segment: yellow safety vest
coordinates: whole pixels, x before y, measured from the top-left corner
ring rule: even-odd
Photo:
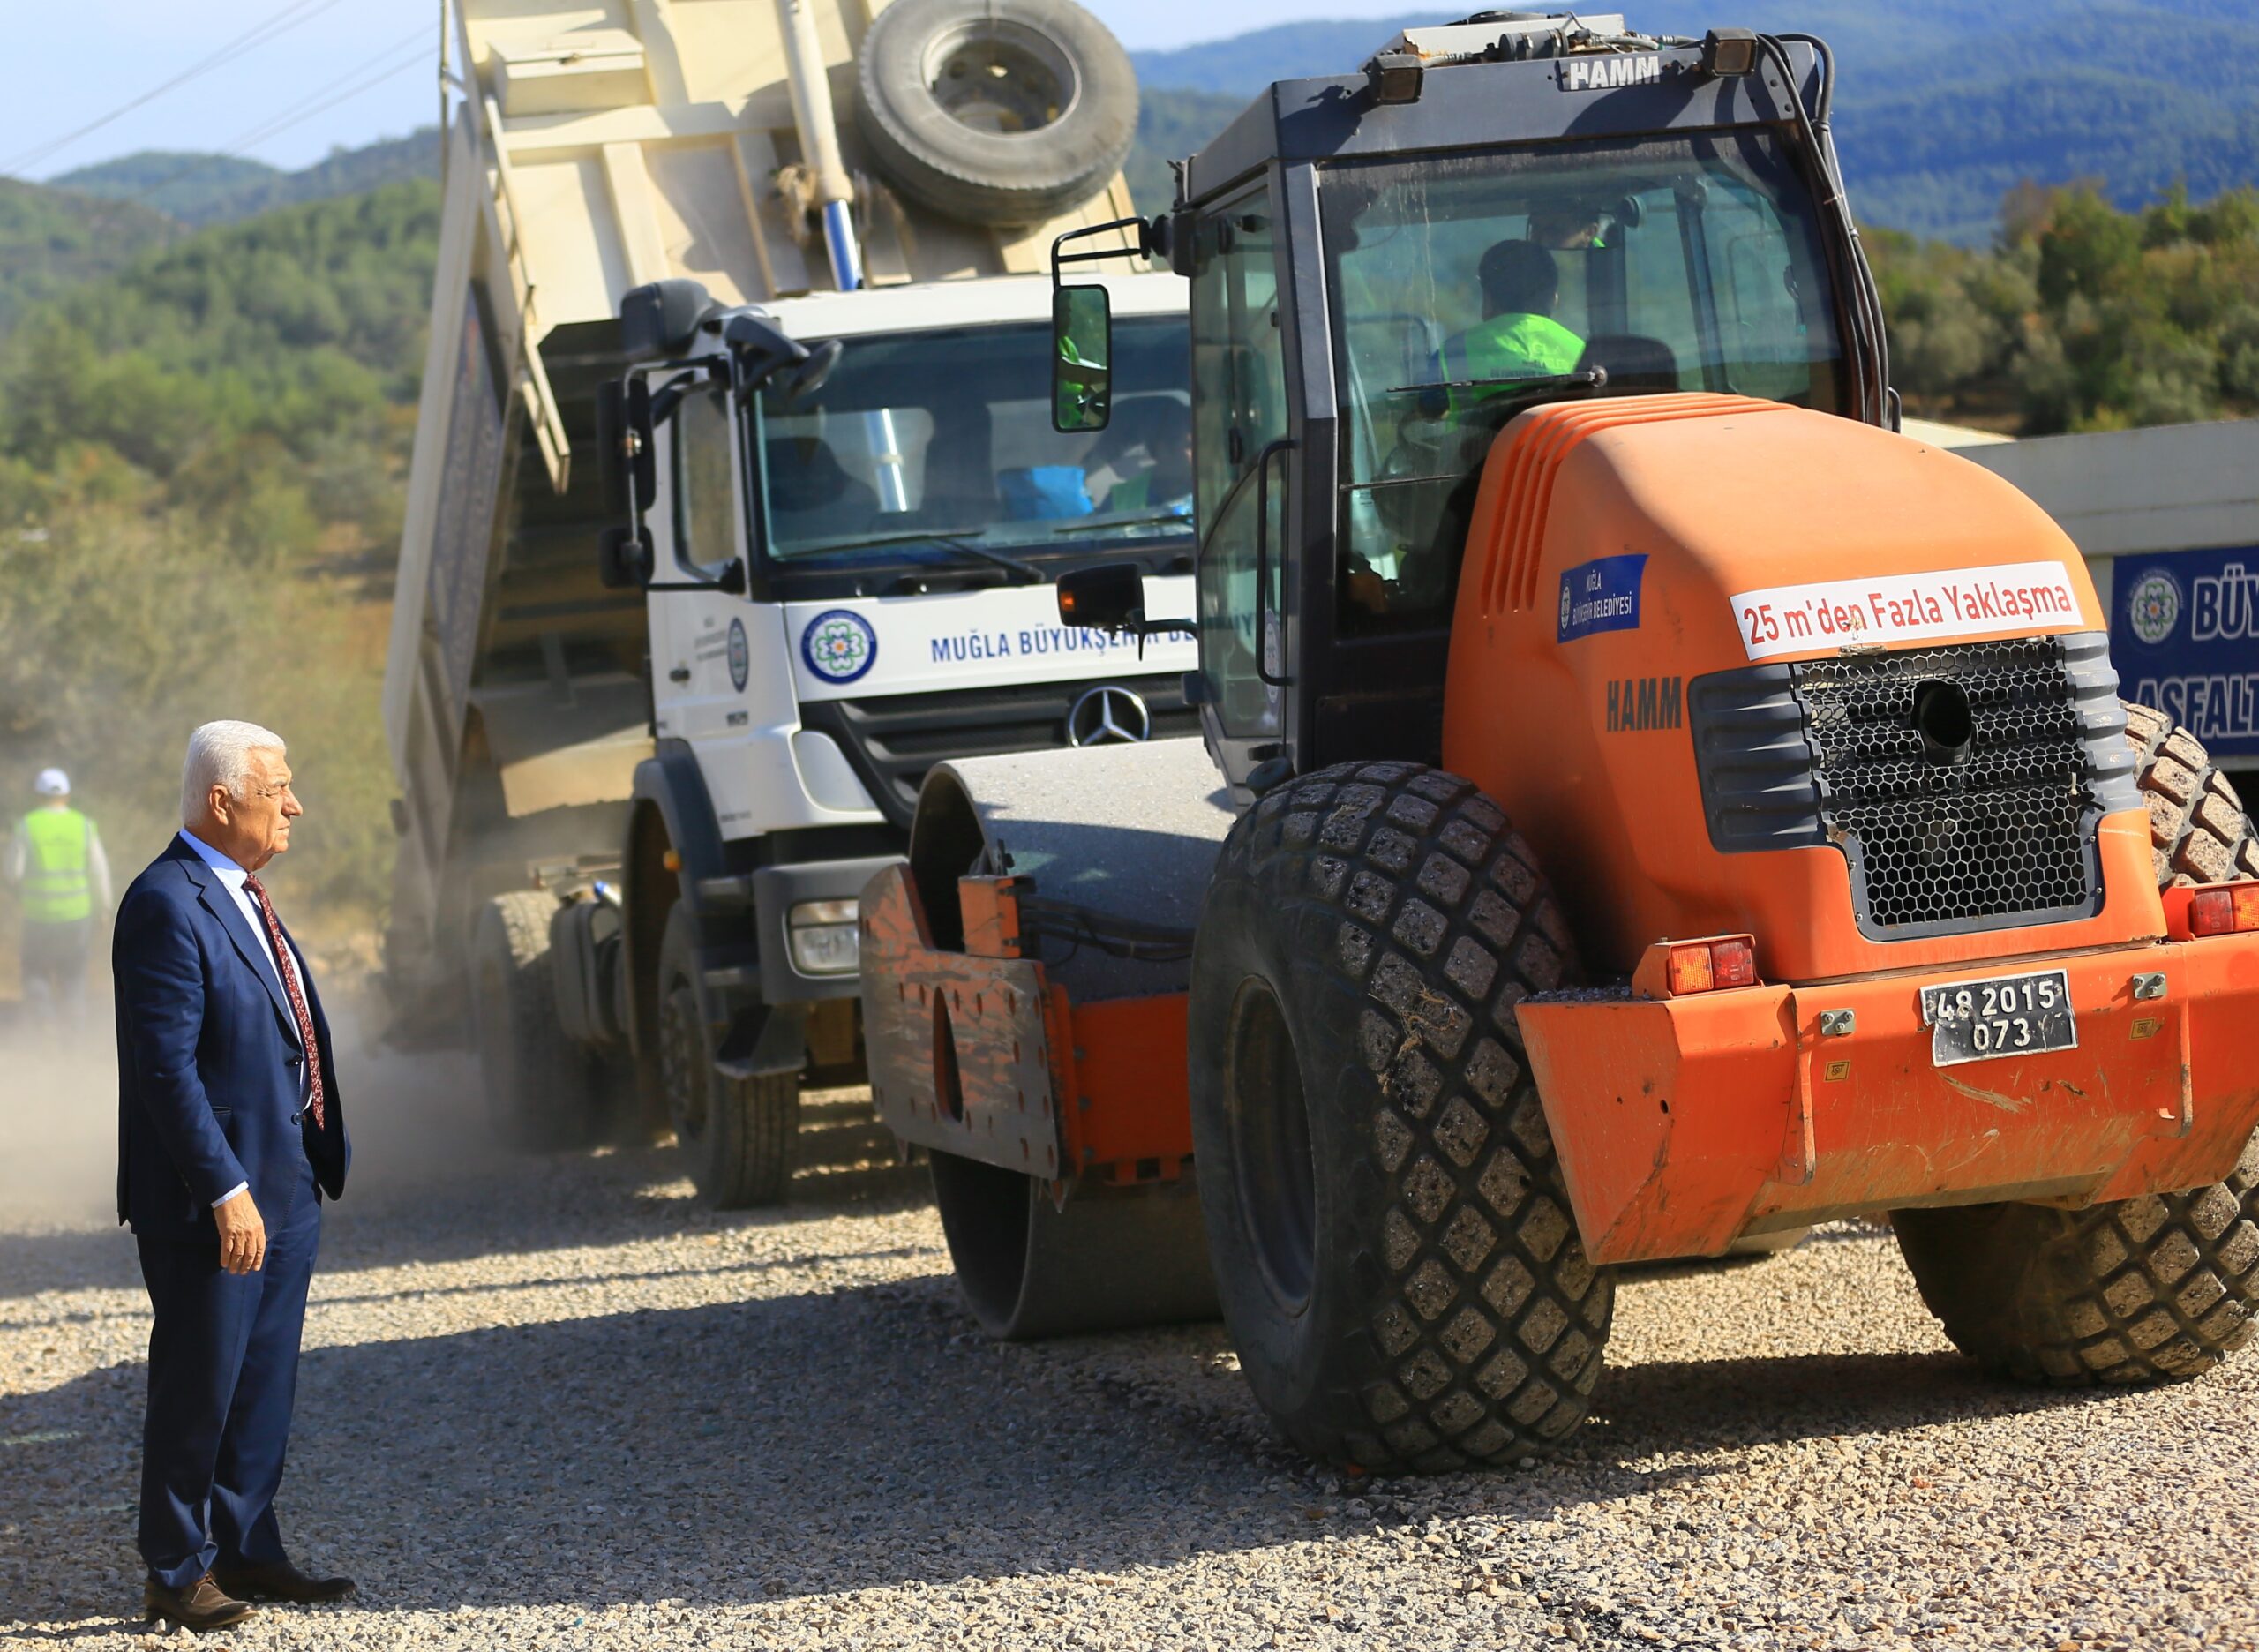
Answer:
[[[22,827],[29,847],[24,879],[23,921],[31,924],[64,924],[87,920],[93,913],[93,893],[88,867],[91,829],[86,816],[72,808],[37,808],[25,817]]]
[[[1475,387],[1448,393],[1454,412],[1512,390],[1512,384],[1480,382],[1553,377],[1574,372],[1582,355],[1585,341],[1551,318],[1531,313],[1512,312],[1487,319],[1446,342],[1440,352],[1444,381]]]

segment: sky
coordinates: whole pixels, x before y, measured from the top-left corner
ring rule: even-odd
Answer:
[[[317,162],[334,146],[352,147],[433,123],[439,107],[434,73],[439,0],[0,0],[10,43],[0,106],[0,173],[39,179],[143,148],[239,153],[289,169]],[[1084,0],[1132,49],[1183,46],[1297,19],[1400,15],[1401,0],[1234,0],[1227,6],[1191,0]],[[79,136],[73,133],[212,58],[202,73]]]

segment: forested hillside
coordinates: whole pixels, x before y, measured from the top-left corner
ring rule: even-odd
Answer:
[[[1890,323],[1893,374],[1913,412],[2037,434],[2259,415],[2259,191],[2245,187],[2198,206],[2179,193],[2137,214],[2120,214],[2091,190],[2013,191],[2002,208],[1996,246],[1978,252],[1886,231],[1868,239]]]
[[[130,201],[192,226],[237,222],[281,206],[364,192],[389,184],[439,176],[439,139],[435,129],[425,129],[407,136],[351,149],[340,149],[311,167],[291,172],[244,158],[197,152],[144,151],[64,173],[49,181],[52,187],[100,199]]]
[[[1137,138],[1123,169],[1134,199],[1144,211],[1166,211],[1175,199],[1175,186],[1169,163],[1192,154],[1243,109],[1249,100],[1235,94],[1212,92],[1146,92],[1141,96]]]
[[[1989,238],[2002,194],[2026,178],[2051,185],[2093,179],[2119,206],[2146,206],[2180,181],[2199,200],[2259,177],[2259,8],[2249,0],[2004,0],[1983,6],[1935,0],[1745,0],[1722,10],[1708,0],[1610,0],[1635,28],[1695,35],[1717,24],[1817,33],[1836,48],[1842,73],[1836,131],[1854,202],[1867,221],[1977,246]],[[1187,90],[1241,102],[1272,79],[1352,72],[1394,29],[1465,14],[1446,7],[1389,21],[1296,23],[1178,51],[1134,54],[1155,130],[1216,130],[1222,123]]]
[[[0,333],[4,333],[23,308],[122,268],[149,248],[169,244],[180,237],[180,227],[153,209],[95,200],[9,180],[0,180]]]
[[[229,714],[268,721],[296,742],[291,754],[311,814],[302,840],[313,852],[281,862],[281,880],[336,915],[364,923],[379,910],[389,869],[388,771],[377,718],[385,620],[390,580],[438,224],[437,188],[411,183],[207,231],[28,309],[0,345],[0,774],[17,777],[50,761],[70,768],[122,867],[154,850],[173,813],[180,740],[197,720]]]

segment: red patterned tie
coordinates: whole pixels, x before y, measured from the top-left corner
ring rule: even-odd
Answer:
[[[308,1063],[309,1109],[317,1130],[326,1128],[324,1080],[315,1028],[290,948],[270,897],[256,876],[247,875],[243,887],[252,897],[263,916],[282,983],[294,1015]]]

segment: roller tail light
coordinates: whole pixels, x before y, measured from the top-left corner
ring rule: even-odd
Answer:
[[[2164,892],[2168,935],[2176,941],[2259,931],[2259,881],[2245,881],[2233,883],[2176,887]]]
[[[1649,998],[1677,997],[1760,984],[1752,936],[1737,935],[1678,942],[1659,942],[1648,949],[1633,977],[1633,995]]]

